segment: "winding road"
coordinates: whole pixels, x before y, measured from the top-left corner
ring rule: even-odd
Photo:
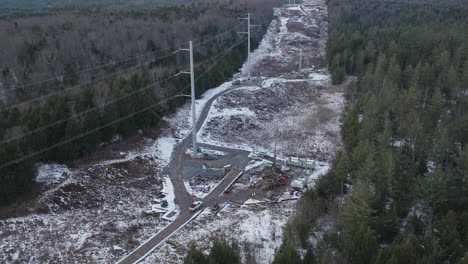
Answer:
[[[194,198],[187,190],[183,182],[182,173],[184,162],[187,157],[185,151],[190,145],[192,141],[192,133],[190,132],[174,149],[171,157],[171,161],[165,169],[164,173],[169,174],[174,187],[175,201],[180,210],[180,215],[170,224],[158,233],[145,242],[118,262],[120,264],[126,264],[137,263],[143,260],[149,254],[165,242],[172,235],[197,216],[199,214],[188,211],[188,207],[194,202]],[[249,152],[247,151],[216,146],[205,144],[199,144],[201,147],[226,152],[228,153],[229,162],[232,166],[229,172],[216,187],[202,200],[205,207],[210,207],[217,203],[222,203],[227,201],[231,197],[227,196],[222,196],[223,192],[241,175],[243,170],[249,162],[248,156]],[[221,96],[235,89],[248,86],[259,85],[260,80],[254,80],[238,85],[233,85],[228,89],[215,95],[206,102],[197,120],[196,126],[197,132],[201,129],[210,111],[212,105],[215,100]]]

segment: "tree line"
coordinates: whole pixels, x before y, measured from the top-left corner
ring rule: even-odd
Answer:
[[[466,223],[468,203],[468,33],[468,9],[465,2],[384,1],[356,0],[345,1],[329,0],[330,32],[327,47],[328,64],[334,83],[338,84],[351,74],[358,78],[346,88],[346,107],[342,114],[341,136],[345,147],[337,153],[329,173],[318,179],[316,186],[305,193],[297,206],[297,213],[285,229],[285,240],[276,255],[274,263],[301,263],[301,252],[312,252],[315,263],[376,263],[380,264],[413,263],[468,263],[468,227]],[[318,237],[316,243],[311,243],[312,231],[317,230],[318,220],[328,216],[331,228]]]
[[[126,138],[141,129],[157,125],[162,117],[174,110],[186,100],[182,97],[171,98],[178,93],[190,93],[190,81],[187,75],[169,78],[178,72],[187,70],[188,54],[176,54],[162,60],[153,60],[147,64],[139,63],[131,72],[115,77],[109,77],[89,84],[79,89],[57,94],[37,103],[0,112],[0,166],[55,145],[60,142],[72,141],[71,142],[0,169],[0,204],[12,203],[21,194],[30,190],[33,185],[36,172],[35,165],[38,161],[67,162],[88,155],[114,139],[116,135]],[[207,89],[215,87],[229,78],[239,69],[245,59],[246,43],[242,42],[217,63],[216,68],[210,68],[214,62],[211,57],[219,58],[227,49],[238,42],[237,32],[229,32],[197,48],[194,55],[197,63],[195,69],[196,77],[205,74],[196,81],[196,92],[198,96]],[[195,36],[207,39],[220,33],[223,28],[207,24],[200,27]],[[61,91],[80,82],[79,76],[71,83],[62,83],[50,89]],[[149,41],[145,44],[149,50],[158,49],[159,41]],[[253,47],[257,46],[262,35],[253,36]],[[119,122],[111,123],[120,118],[131,115],[136,112],[140,112],[132,117]],[[19,139],[15,137],[29,132],[35,132]],[[221,7],[215,5],[210,7],[217,10]],[[243,10],[233,6],[233,10]],[[139,111],[148,107],[149,111]],[[162,105],[156,103],[166,100]],[[172,43],[178,41],[173,38]],[[90,131],[94,132],[82,136]],[[178,9],[183,7],[172,7]]]

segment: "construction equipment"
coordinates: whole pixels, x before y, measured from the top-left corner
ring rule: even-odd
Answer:
[[[289,157],[287,161],[286,160],[286,165],[290,166],[299,167],[307,169],[311,169],[311,170],[315,169],[315,161],[311,160],[300,160],[299,158]]]
[[[304,79],[307,77],[303,74],[296,74],[292,76],[296,79]]]
[[[220,208],[220,207],[219,203],[215,203],[211,209],[211,210],[215,212],[219,210]]]

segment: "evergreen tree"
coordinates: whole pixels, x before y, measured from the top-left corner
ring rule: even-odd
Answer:
[[[440,230],[440,242],[443,248],[442,253],[442,259],[446,260],[449,263],[455,263],[459,261],[463,257],[464,251],[462,246],[460,242],[460,236],[457,229],[458,221],[456,213],[452,211],[450,211],[443,217],[438,225],[438,229]]]
[[[317,262],[315,255],[312,248],[310,247],[309,247],[304,256],[303,261],[302,259],[302,264],[316,264]]]
[[[351,235],[359,228],[361,228],[361,223],[367,224],[371,223],[375,220],[373,216],[374,210],[370,207],[370,203],[373,199],[373,194],[370,189],[370,183],[363,181],[361,181],[354,185],[353,194],[348,200],[344,207],[343,212],[343,229]]]
[[[348,105],[343,113],[341,119],[342,124],[341,127],[341,133],[345,148],[349,153],[353,148],[357,146],[358,142],[358,136],[359,126],[358,113],[356,107],[352,105]]]
[[[241,264],[238,245],[233,242],[230,246],[226,241],[222,239],[216,239],[213,244],[213,246],[208,257],[208,264]]]
[[[283,242],[278,251],[276,252],[275,257],[272,263],[273,264],[301,264],[301,259],[294,246],[291,241],[287,238],[283,241]]]
[[[356,263],[362,264],[373,263],[375,253],[377,249],[377,244],[370,228],[363,222],[359,226],[356,231],[352,233],[351,239],[345,246],[345,250],[347,253],[350,263]]]
[[[418,262],[421,264],[434,264],[441,263],[443,262],[442,257],[442,250],[439,244],[439,242],[432,232],[430,232],[424,236],[423,245],[424,252],[420,261]]]
[[[437,167],[434,171],[430,173],[426,176],[421,177],[417,180],[415,188],[415,195],[417,199],[423,202],[426,209],[428,213],[428,228],[431,229],[433,221],[434,215],[439,206],[444,203],[447,199],[446,197],[447,191],[445,183],[443,176],[444,173],[440,167]]]
[[[184,260],[184,264],[206,264],[207,262],[207,257],[199,250],[195,247],[195,244],[192,244],[189,250],[187,255]]]
[[[420,245],[419,243],[413,234],[409,234],[405,240],[401,241],[396,240],[392,246],[392,252],[391,257],[387,263],[390,264],[413,264],[419,262],[419,251]]]

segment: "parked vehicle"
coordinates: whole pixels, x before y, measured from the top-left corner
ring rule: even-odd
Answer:
[[[249,156],[250,159],[253,160],[262,160],[262,157],[261,157],[255,153],[251,153]]]
[[[200,209],[201,209],[201,208],[203,204],[201,201],[197,201],[193,203],[189,208],[190,211],[196,211]]]

